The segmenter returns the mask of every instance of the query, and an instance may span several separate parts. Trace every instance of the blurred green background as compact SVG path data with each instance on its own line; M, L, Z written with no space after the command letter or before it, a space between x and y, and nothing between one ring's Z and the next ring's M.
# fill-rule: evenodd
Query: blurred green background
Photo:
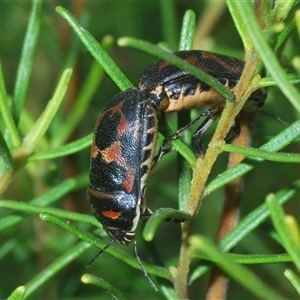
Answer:
M243 47L230 15L223 2L192 1L173 1L169 2L149 1L87 1L83 2L63 1L48 1L43 4L43 16L25 107L31 118L38 118L51 96L63 69L66 65L73 33L69 26L55 10L56 5L63 6L79 17L95 38L100 41L108 34L116 40L124 36L136 37L156 44L161 42L175 52L178 46L182 18L187 9L191 9L207 28L196 28L199 35L195 48L243 58ZM0 270L0 299L5 299L18 286L25 284L78 241L59 228L40 220L37 214L30 214L15 226L0 231ZM25 170L19 171L2 198L26 202L44 193L65 179L87 172L89 168L89 147L82 151L66 158L39 163L39 172L33 177ZM9 95L13 93L20 55L32 3L27 2L0 2L1 33L0 42L0 52L6 88ZM86 272L85 266L99 250L93 247L57 274L27 299L111 299L108 295L99 288L81 283L79 278ZM295 164L283 164L272 162L264 162L246 176L241 213L242 217L262 203L268 193L277 191L299 178L299 166ZM87 271L103 278L124 293L128 299L165 299L160 294L154 292L140 270L134 269L105 253ZM275 115L290 124L300 118L278 89L275 87L268 89L268 96L263 110L256 114L253 129L253 146L260 146L285 127L265 112ZM178 184L176 152L165 156L148 180L147 203L152 210L162 207L177 207ZM49 136L59 134L59 129L73 104L94 60L80 42L78 52L71 63L75 67L66 99L56 121L52 125ZM92 132L96 119L104 104L120 91L105 74L88 109L69 141L75 140ZM154 243L164 266L177 265L180 242L180 224L166 221L159 229ZM142 70L155 59L132 48L121 48L114 44L110 54L133 84L137 86ZM206 198L199 212L195 231L216 240L224 191L218 190ZM252 233L236 247L235 252L249 254L280 253L284 251L269 235L270 222ZM284 290L286 295L295 296L290 285L281 278L286 265L281 264L248 267L278 291ZM91 215L84 186L56 202L57 207ZM299 53L299 39L294 33L288 40L280 56L281 61L289 72L295 72L290 59ZM209 273L191 285L190 299L204 299ZM152 247L141 239L141 223L136 233L139 255L142 259L151 261ZM251 295L231 281L228 299L250 299ZM285 210L300 220L299 194L285 206ZM226 169L228 154L224 153L219 158L211 175L212 179ZM299 152L299 144L295 143L283 151ZM170 127L176 129L176 114L169 116ZM134 248L114 245L133 255ZM207 143L214 128L210 128L205 137ZM83 224L76 224L87 230L92 230L90 226ZM10 212L1 208L0 217ZM206 35L201 39L201 29ZM219 15L210 12L220 10Z

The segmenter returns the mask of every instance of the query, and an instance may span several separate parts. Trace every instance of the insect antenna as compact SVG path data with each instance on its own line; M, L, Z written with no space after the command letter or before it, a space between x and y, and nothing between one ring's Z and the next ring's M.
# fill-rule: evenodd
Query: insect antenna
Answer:
M141 261L139 256L138 255L137 249L137 245L136 241L134 241L134 245L135 253L136 258L141 268L144 275L148 280L153 289L157 292L158 292L158 290L154 283L150 278L146 270Z
M104 248L100 250L98 254L86 265L86 268L90 267L99 256L102 255L103 252L110 246L111 246L111 244L116 240L112 239Z
M277 121L278 122L285 127L288 127L290 124L286 122L278 116L268 111L262 109L261 108L258 112L262 113L267 116L270 117L271 117Z

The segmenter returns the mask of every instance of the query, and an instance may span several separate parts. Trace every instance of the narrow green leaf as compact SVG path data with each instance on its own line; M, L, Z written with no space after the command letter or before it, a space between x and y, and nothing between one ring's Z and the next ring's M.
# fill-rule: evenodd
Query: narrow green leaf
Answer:
M169 285L165 284L161 282L160 283L160 290L162 294L165 298L167 300L173 300L177 298L176 292L175 292L174 288L173 288Z
M209 183L206 189L206 195L225 185L235 179L245 174L250 171L259 163L247 158L237 165L231 168L220 174L213 180ZM270 152L275 152L280 150L289 144L300 136L300 121L296 121L276 136L263 145L259 149Z
M266 78L262 78L259 83L259 87L277 86L275 85L277 85L276 81L271 77L264 77ZM286 75L288 79L291 84L298 84L300 83L300 79L299 75L295 74L288 74Z
M17 239L8 239L10 240L6 241L1 245L0 250L0 261L2 261L5 257L8 254L18 246L19 242L18 243Z
M75 260L80 256L88 249L92 246L87 243L83 242L79 242L79 243L66 251L60 257L56 258L54 262L50 264L34 277L25 285L26 289L26 294L25 299L37 290L46 283L49 279L53 277L60 271L70 263Z
M283 245L291 257L298 270L300 270L300 250L299 245L295 244L285 222L285 215L283 210L277 199L276 195L272 194L271 194L267 197L266 201L268 206L270 210L272 220L277 232L279 235Z
M238 242L266 219L271 214L266 203L263 203L244 218L235 229L230 232L227 236L223 238L219 245L222 251L228 251L238 244ZM297 180L291 185L284 188L276 193L276 197L277 197L280 204L283 204L293 197L300 188L300 180Z
M96 236L88 232L84 231L80 228L53 215L46 213L39 215L43 220L48 221L59 226L60 227L74 235L86 242L99 248L99 249L103 249L108 243L103 241ZM141 269L139 263L136 259L136 257L132 256L118 248L111 246L104 251L129 265L137 269ZM155 265L143 262L143 264L146 269L148 273L170 280L172 279L168 271L164 268L155 266Z
M288 1L278 1L275 3L274 4L274 8L270 11L270 15L269 18L271 18L273 23L284 21L287 17L292 8L298 1L299 0L290 0Z
M52 98L49 102L47 106L44 111L35 124L28 133L25 137L23 141L23 145L21 147L18 151L18 155L23 156L27 156L32 153L38 143L43 136L46 132L61 103L64 98L72 72L72 69L66 69L63 73L60 79L57 87Z
M10 108L9 99L7 96L3 74L2 69L1 60L0 63L0 114L2 118L6 128L8 130L10 138L14 147L15 148L19 147L20 143L21 145L21 140L19 135L18 130L16 125Z
M300 156L299 154L289 153L274 153L266 151L259 149L248 147L244 147L236 146L229 144L222 146L222 150L228 152L238 153L247 156L250 160L261 161L266 160L279 162L286 163L299 163L300 161Z
M5 167L8 171L12 171L14 168L14 162L9 149L3 135L2 136L2 132L0 132L0 155L1 159L3 159L5 166Z
M108 294L110 294L113 299L123 300L127 300L126 299L122 293L103 279L90 274L85 274L81 277L81 281L86 284L91 284L100 287L105 290Z
M171 53L157 46L146 41L141 40L129 37L123 37L118 40L118 45L122 47L125 46L129 46L140 50L150 54L154 56L167 61L179 68L188 72L201 80L211 86L224 96L228 101L232 101L233 97L234 97L232 93L223 85L214 78L208 74L196 67L190 64Z
M177 161L178 165L179 176L178 180L179 184L178 189L178 201L180 210L185 210L186 205L189 193L190 193L190 186L192 179L192 169L190 165L191 160L184 159L185 155L184 157L178 157ZM196 26L196 18L195 13L191 10L187 10L183 18L181 33L180 35L179 50L190 50L193 48L195 28ZM183 128L187 124L191 123L191 111L189 110L179 111L177 118L177 128ZM182 134L182 139L185 143L189 145L191 141L192 137L191 131L187 131ZM195 162L194 154L192 157L193 163ZM185 150L184 155L188 154ZM178 151L178 148L175 149Z
M176 6L174 1L169 1L161 0L159 1L160 7L160 12L162 24L161 27L163 39L170 47L171 48L175 49L178 43L178 35L177 37L178 29L177 19L178 20L176 13Z
M171 144L178 153L182 155L183 158L187 161L189 165L194 165L196 161L196 159L194 153L188 146L184 141L179 138L170 141ZM174 134L174 132L168 125L165 119L163 118L159 120L160 124L160 132L167 138L173 134Z
M160 208L155 211L152 216L148 219L143 232L143 236L146 241L150 241L154 239L155 233L157 229L160 224L167 220L172 220L176 221L183 222L189 219L190 219L190 215L182 211L180 211L170 208Z
M295 13L295 21L298 34L298 35L300 39L300 9L298 9Z
M28 158L28 162L29 161L48 160L67 156L73 154L82 150L88 147L92 144L93 134L90 134L86 136L73 142L71 142L67 144L54 149L50 149L49 151L42 152L38 152L32 155Z
M270 211L266 203L263 203L244 218L240 222L236 228L235 228L220 241L219 245L220 251L227 252L234 247L245 237L252 231L256 228L265 220L269 217ZM289 200L299 191L300 187L300 180L297 180L291 185L277 192L276 195L280 204L284 204ZM203 274L208 270L208 266L201 266L196 270L195 270L191 277L191 282L197 278ZM196 255L199 257L199 254Z
M291 256L285 253L281 254L264 255L256 254L258 255L252 254L248 255L234 254L230 254L229 252L228 256L234 261L241 264L270 264L277 263L290 262L292 261Z
M292 260L290 256L291 255L285 254L287 253L279 254L272 254L268 255L260 254L251 254L247 255L231 253L227 253L226 255L233 261L240 264L269 264L276 263L291 262ZM199 251L196 251L194 257L205 260L209 260L209 258Z
M14 225L20 222L24 219L24 217L16 215L7 215L9 216L4 216L0 218L0 231L1 231Z
M196 17L194 11L190 10L187 10L183 18L183 22L180 37L179 48L180 52L182 50L191 50L193 47L194 37L196 22Z
M300 278L298 277L297 276L292 270L288 269L284 272L284 274L286 277L290 282L293 286L299 295L300 297Z
M20 300L24 299L26 293L26 289L25 286L20 286L18 287L17 287L7 299L8 300Z
M238 10L236 8L234 2L236 0L227 0L226 3L227 3L227 7L234 21L237 31L238 29L239 35L240 37L243 42L244 47L246 50L252 48L252 41L247 31L247 24L244 23L242 19L242 15L240 15ZM252 13L253 8L252 7L249 2L249 5L245 5L245 13Z
M81 121L96 91L100 84L104 74L104 71L101 65L96 61L94 61L79 92L77 99L74 102L74 104L66 117L64 121L64 125L59 134L53 139L52 144L56 149L56 145L62 145L70 136L77 126ZM106 36L103 40L101 44L105 51L109 51L112 47L113 43L113 38L110 36Z
M56 208L46 207L41 207L37 205L29 204L22 202L15 201L9 200L0 200L0 207L4 207L33 213L47 213L52 214L58 217L59 217L76 221L84 222L92 224L95 226L99 226L100 224L94 217L75 212L68 211Z
M70 178L60 183L48 191L41 195L31 200L28 204L34 205L38 205L39 207L43 207L48 206L52 204L57 201L68 193L74 191L78 189L85 188L88 184L88 173L83 174L73 178ZM0 217L0 230L10 227L22 221L26 216L25 212L22 215L12 214L5 216ZM16 210L19 208L16 206ZM41 213L41 210L37 211Z
M18 123L20 116L22 110L24 105L26 95L28 88L30 77L32 69L34 53L37 42L40 29L41 14L41 10L43 1L37 0L33 0L31 13L27 27L23 46L21 55L21 59L19 64L14 93L12 110L15 122Z
M282 299L282 295L279 295L269 287L258 277L251 271L245 267L234 262L224 253L220 252L218 248L205 238L197 235L198 236L192 236L190 239L191 246L197 249L202 252L215 262L221 268L231 277L245 288L250 291L253 295L262 299Z
M87 172L72 178L69 178L54 186L54 187L43 194L31 200L29 203L30 204L41 206L48 206L54 203L70 192L73 191L79 190L88 186L88 174Z
M19 123L19 129L20 131L24 136L29 132L36 122L36 117L33 117L30 111L24 108L22 111L22 112ZM52 135L50 134L48 135L44 135L41 139L39 143L39 149L49 149L50 147L50 142L49 137Z
M276 44L274 49L276 54L280 48L284 43L295 27L295 19L293 19L289 22L285 22L284 25L284 30L278 35Z
M71 15L69 11L59 6L55 9L69 24L73 29L94 58L99 62L105 71L111 78L120 89L123 90L130 88L134 85L130 82L127 78L121 71L114 61L111 58L92 35L83 27L75 17Z
M297 221L295 217L290 215L286 215L285 218L285 223L287 228L289 232L289 234L293 242L294 246L300 250L300 234L299 227Z
M248 51L252 55L253 48L252 47L252 42L254 47L258 53L266 68L270 73L283 93L288 99L297 111L300 112L300 103L299 101L300 95L296 88L290 83L286 75L285 71L280 65L277 58L274 54L274 50L269 46L264 36L264 35L257 22L251 2L238 1L232 0L227 0L227 3L230 10L234 19L236 25L238 29L243 27L243 36L247 36L247 40L244 40L244 45L246 49L246 56Z

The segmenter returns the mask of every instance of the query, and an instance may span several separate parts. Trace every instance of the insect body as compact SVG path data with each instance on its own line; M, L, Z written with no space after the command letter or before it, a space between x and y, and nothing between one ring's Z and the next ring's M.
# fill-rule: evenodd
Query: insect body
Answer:
M93 143L91 153L90 176L90 183L87 193L94 215L102 224L107 233L116 241L128 246L134 237L139 218L146 219L152 214L145 204L146 181L152 166L157 139L158 127L157 111L168 112L210 105L211 109L205 111L195 120L177 132L166 141L177 137L202 117L207 117L194 134L194 143L197 155L201 155L201 138L204 131L220 113L225 104L225 98L208 85L186 72L172 65L165 61L159 60L148 66L143 73L138 88L130 89L120 93L111 99L100 114L96 123ZM236 86L244 67L244 62L238 59L203 51L182 51L174 54L211 75L231 90ZM262 106L265 96L261 89L252 94L245 109L251 110ZM158 160L163 155L163 149L158 156Z
M134 237L134 232L136 228L139 218L147 218L150 214L144 203L143 199L146 189L145 183L149 173L153 159L158 130L157 125L157 115L152 105L143 97L143 93L138 89L134 88L118 94L113 98L108 103L100 114L95 127L94 139L91 152L90 179L90 184L87 193L91 203L91 208L96 217L102 224L107 233L115 240L120 243L128 245Z
M183 132L191 127L196 121L205 116L206 118L193 135L193 141L198 157L201 153L201 143L203 133L224 108L226 99L219 93L207 84L185 71L163 60L158 60L147 67L144 71L140 79L139 88L147 93L149 101L153 103L157 110L165 112L170 112L199 107L203 107L209 105L211 108L203 112L197 119L178 131L172 136L167 138L166 142L177 137ZM238 59L222 55L204 51L191 50L176 52L174 54L189 63L207 73L231 90L235 87L239 80L244 68L244 62ZM264 89L259 89L252 94L245 105L244 110L251 111L258 109L263 105L266 95ZM237 118L235 129L239 131L239 124ZM227 140L231 142L234 138ZM237 131L236 137L240 134Z
M223 96L208 85L187 72L163 60L158 60L147 67L144 71L140 79L139 88L150 92L151 96L151 100L159 110L166 112L176 111L209 105L213 107L218 107L226 104ZM244 61L235 58L209 52L196 50L184 51L174 52L175 55L205 72L213 77L229 89L232 90L236 85L239 80L244 68ZM251 98L255 103L256 108L262 107L264 98L262 89L254 93L255 97ZM247 104L246 110L249 106Z

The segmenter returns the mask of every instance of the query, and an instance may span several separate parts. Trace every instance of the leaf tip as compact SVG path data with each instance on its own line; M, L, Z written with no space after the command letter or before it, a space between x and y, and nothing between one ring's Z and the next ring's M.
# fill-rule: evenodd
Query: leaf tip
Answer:
M117 40L117 45L121 47L128 45L127 44L127 42L128 38L124 37L120 38Z
M55 9L60 15L65 9L61 6L57 6Z

